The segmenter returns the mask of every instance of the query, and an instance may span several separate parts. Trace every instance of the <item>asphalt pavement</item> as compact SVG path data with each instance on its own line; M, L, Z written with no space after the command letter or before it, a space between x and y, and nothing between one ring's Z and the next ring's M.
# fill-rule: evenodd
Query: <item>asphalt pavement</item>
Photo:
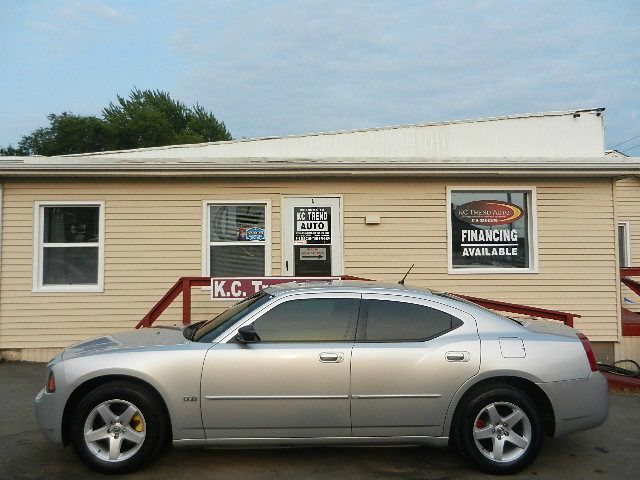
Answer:
M226 480L243 479L333 479L461 479L492 478L468 468L455 450L419 447L391 448L336 448L311 448L247 450L172 449L146 468L133 474L116 477L120 479L222 479ZM62 448L48 443L38 431L32 401L45 382L45 368L43 364L18 364L0 362L0 479L45 479L52 480L109 478L91 471L77 459L71 447ZM640 478L640 395L611 394L610 418L599 428L556 439L546 439L542 452L532 466L510 478L527 479L630 479Z

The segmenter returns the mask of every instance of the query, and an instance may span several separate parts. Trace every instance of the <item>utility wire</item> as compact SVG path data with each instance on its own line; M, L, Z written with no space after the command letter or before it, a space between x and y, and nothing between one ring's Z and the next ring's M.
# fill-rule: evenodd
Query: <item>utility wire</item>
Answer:
M617 144L611 147L611 149L613 149L618 146L621 145L622 145L638 138L640 138L640 135L638 135L631 138L624 140L624 141Z
M640 147L640 143L638 144L637 144L633 146L622 151L621 153L625 153L638 147Z

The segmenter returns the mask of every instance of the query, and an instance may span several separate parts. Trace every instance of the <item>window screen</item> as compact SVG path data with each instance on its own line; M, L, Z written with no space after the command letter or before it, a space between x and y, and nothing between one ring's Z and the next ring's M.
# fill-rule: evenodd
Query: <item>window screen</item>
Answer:
M442 311L416 304L395 301L375 300L367 300L365 304L367 322L365 340L370 341L421 341L432 338L459 326L463 323L460 320Z
M343 341L348 339L349 320L353 309L357 306L356 300L340 298L323 298L321 299L305 299L288 301L273 308L254 322L254 327L263 342L284 342Z

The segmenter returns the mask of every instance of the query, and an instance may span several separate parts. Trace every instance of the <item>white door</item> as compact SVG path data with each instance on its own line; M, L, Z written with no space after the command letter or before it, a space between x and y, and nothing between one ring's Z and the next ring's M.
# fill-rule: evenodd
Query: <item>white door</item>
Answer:
M282 231L283 261L283 276L335 276L342 275L342 242L341 199L337 197L284 197L282 204L283 227Z

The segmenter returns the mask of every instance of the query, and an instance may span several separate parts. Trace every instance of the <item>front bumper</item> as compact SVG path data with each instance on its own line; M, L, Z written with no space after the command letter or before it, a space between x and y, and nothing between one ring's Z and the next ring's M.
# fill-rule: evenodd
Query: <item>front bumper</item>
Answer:
M554 438L563 435L596 427L604 422L608 416L609 408L609 397L607 379L599 372L593 372L590 376L584 379L580 379L536 384L546 393L554 409L555 423Z
M35 411L37 422L43 435L50 441L57 444L62 444L61 424L62 414L59 410L55 396L55 393L51 394L45 392L43 388L37 395L34 400Z

